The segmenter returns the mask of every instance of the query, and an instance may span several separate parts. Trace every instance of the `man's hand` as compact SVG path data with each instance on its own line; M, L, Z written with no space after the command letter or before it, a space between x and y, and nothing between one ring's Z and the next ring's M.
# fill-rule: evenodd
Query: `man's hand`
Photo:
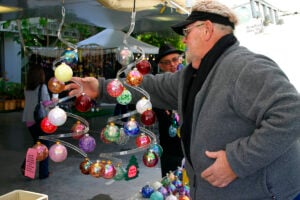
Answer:
M207 181L212 185L216 187L225 187L231 183L231 182L237 178L237 176L233 171L228 162L225 151L221 150L221 151L212 152L208 151L205 152L206 156L210 158L215 159L215 162L201 173L201 177Z
M65 90L70 90L69 95L69 96L73 96L74 95L79 96L83 93L84 93L91 98L94 99L99 95L99 84L97 79L93 77L86 77L84 78L74 77L70 80L76 83L71 83L65 86ZM80 86L82 87L82 92L80 87Z

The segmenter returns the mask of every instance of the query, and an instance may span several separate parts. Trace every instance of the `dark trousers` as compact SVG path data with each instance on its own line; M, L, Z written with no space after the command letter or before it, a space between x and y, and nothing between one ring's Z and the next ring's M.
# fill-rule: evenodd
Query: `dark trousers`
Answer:
M178 167L181 167L183 157L182 156L178 156L169 154L167 154L163 152L161 158L160 157L161 165L161 169L162 177L166 176L167 173L170 173L171 170L173 172L176 171Z
M45 134L40 127L39 123L37 123L29 127L28 128L33 140L33 145L34 145L39 141L43 144L47 146L49 150L49 141L43 140L38 140L39 136L41 136L45 135ZM49 171L48 167L49 163L49 158L48 156L45 160L38 162L39 166L39 177L40 179L47 178L49 175ZM26 159L27 158L25 158L22 164L21 168L24 169L25 169Z

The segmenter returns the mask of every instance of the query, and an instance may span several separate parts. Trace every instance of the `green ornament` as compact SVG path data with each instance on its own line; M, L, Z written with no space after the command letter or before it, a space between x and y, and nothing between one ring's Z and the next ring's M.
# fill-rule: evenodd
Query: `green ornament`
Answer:
M122 105L127 105L131 102L132 98L132 95L130 91L126 89L124 89L122 93L117 98L117 102Z

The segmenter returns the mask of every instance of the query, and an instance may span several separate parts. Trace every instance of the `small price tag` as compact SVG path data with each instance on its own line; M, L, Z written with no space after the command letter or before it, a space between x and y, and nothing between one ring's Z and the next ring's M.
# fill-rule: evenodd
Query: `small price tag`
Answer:
M34 179L36 170L36 164L37 150L34 148L28 148L26 155L26 159L25 172L25 176L30 178L33 179Z

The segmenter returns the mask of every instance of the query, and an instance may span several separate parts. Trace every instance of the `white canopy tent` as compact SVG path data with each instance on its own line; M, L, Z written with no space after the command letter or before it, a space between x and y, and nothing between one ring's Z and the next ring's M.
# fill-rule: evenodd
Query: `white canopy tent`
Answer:
M99 33L84 40L78 43L77 44L78 48L81 48L91 46L98 46L104 49L108 49L117 48L119 47L124 46L123 40L126 35L127 34L121 31L110 29L105 29ZM158 52L158 47L145 43L134 38L130 36L129 36L126 41L129 48L133 48L131 50L135 53L140 53L139 51L135 51L135 47L137 46L143 49L146 54L157 54Z

